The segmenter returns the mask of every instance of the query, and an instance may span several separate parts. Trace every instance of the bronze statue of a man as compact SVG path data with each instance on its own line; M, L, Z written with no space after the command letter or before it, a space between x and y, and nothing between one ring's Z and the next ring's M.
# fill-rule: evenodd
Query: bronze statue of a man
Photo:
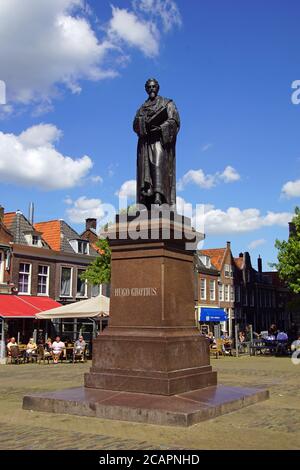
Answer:
M180 118L174 102L170 99L165 98L158 95L159 89L159 84L156 79L148 79L145 85L146 92L148 93L149 97L137 112L134 120L133 127L138 136L137 161L137 204L144 204L149 210L152 204L158 205L167 204L174 207L176 203L176 162L175 153L176 139L180 126Z

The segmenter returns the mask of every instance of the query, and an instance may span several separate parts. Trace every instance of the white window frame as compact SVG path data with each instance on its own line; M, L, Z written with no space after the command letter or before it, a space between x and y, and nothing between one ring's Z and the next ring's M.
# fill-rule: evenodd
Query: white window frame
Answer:
M73 294L72 296L73 290L73 267L64 265L62 265L60 269L60 297L63 298L73 298ZM62 270L64 269L69 269L71 270L70 285L70 295L66 295L61 293L61 289L62 275Z
M201 255L200 258L203 264L208 268L212 267L211 266L211 260L209 256L205 255Z
M80 270L81 271L83 272L86 270L83 268L79 268L77 269L76 286L76 298L87 298L87 290L88 284L86 279L85 282L85 286L84 295L80 295L77 291L77 283L79 275Z
M224 285L225 284L222 283L218 284L219 296L219 301L222 302L224 301Z
M22 295L31 295L31 287L32 269L32 263L22 262L19 264L18 279L18 293ZM19 279L20 274L24 274L28 275L28 290L27 292L21 291L19 289L20 282ZM29 265L29 272L21 271L20 269L21 265Z
M45 264L39 264L38 267L38 276L37 291L37 295L40 296L49 296L49 288L50 270L50 266ZM46 267L47 269L47 273L46 288L46 293L40 293L38 292L39 286L39 278L42 277L46 277L44 274L40 274L39 272L39 268L41 267Z
M4 279L5 265L5 256L4 251L0 251L0 284L3 283L4 283Z
M225 302L229 302L230 301L229 284L224 284L224 300Z
M206 279L204 278L200 278L200 300L206 300ZM204 287L202 287L202 281L204 281ZM202 296L202 292L204 291L204 296Z
M231 302L235 302L235 290L233 285L231 285L230 288L230 300Z
M224 273L225 277L229 278L230 277L231 277L230 265L229 264L225 264L224 269Z
M89 249L89 242L86 240L77 240L77 253L79 254L88 255L90 254ZM87 249L87 253L83 253L79 252L79 244L82 243L85 245L86 245Z
M215 280L210 280L209 283L209 298L211 301L215 301L216 299L216 291ZM211 287L213 286L213 291Z

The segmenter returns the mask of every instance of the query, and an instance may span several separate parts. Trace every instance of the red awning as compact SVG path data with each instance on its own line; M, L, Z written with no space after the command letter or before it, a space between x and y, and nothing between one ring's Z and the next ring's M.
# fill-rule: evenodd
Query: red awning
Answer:
M6 294L0 294L0 317L9 318L34 318L37 313L61 306L61 304L52 299L48 297L14 295Z

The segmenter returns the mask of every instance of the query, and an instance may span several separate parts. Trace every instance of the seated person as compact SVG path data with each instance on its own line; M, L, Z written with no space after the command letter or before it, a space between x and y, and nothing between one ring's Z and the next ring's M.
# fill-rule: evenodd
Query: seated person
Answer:
M11 348L14 347L18 346L17 342L16 341L15 337L11 337L10 341L7 344L7 350L8 356L11 356Z
M74 348L74 355L81 355L82 357L81 359L83 362L84 358L84 353L86 345L85 341L84 340L82 335L81 334L76 342L75 341Z
M239 337L239 341L240 343L244 343L246 339L245 336L244 332L242 331L240 331L238 337Z
M300 350L300 335L297 340L293 341L291 345L291 351L293 352L299 350Z
M35 343L33 338L30 338L28 343L26 347L26 356L29 360L31 358L32 360L33 355L36 353L37 347L36 343Z
M44 356L47 357L51 356L52 354L52 342L51 338L48 338L44 346Z
M59 359L59 358L65 349L65 343L61 341L60 337L58 335L52 345L53 361L54 364L57 364Z
M221 338L223 340L223 344L222 349L225 354L230 354L232 343L232 341L228 334L228 333L225 329L222 333Z
M288 336L287 333L284 332L280 330L279 329L277 335L276 340L279 341L286 341L288 340Z
M240 350L243 352L245 351L247 347L246 336L244 332L242 331L240 331L238 335L238 341Z
M208 335L208 337L211 348L215 348L216 346L216 342L215 337L214 337L212 332L209 332Z

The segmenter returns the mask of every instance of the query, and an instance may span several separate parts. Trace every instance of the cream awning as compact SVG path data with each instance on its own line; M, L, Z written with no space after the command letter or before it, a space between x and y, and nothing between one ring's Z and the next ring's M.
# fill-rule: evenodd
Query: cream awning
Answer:
M44 311L35 315L36 318L41 319L70 318L86 318L105 317L109 316L109 312L110 298L100 295L89 299L76 302L59 307Z

